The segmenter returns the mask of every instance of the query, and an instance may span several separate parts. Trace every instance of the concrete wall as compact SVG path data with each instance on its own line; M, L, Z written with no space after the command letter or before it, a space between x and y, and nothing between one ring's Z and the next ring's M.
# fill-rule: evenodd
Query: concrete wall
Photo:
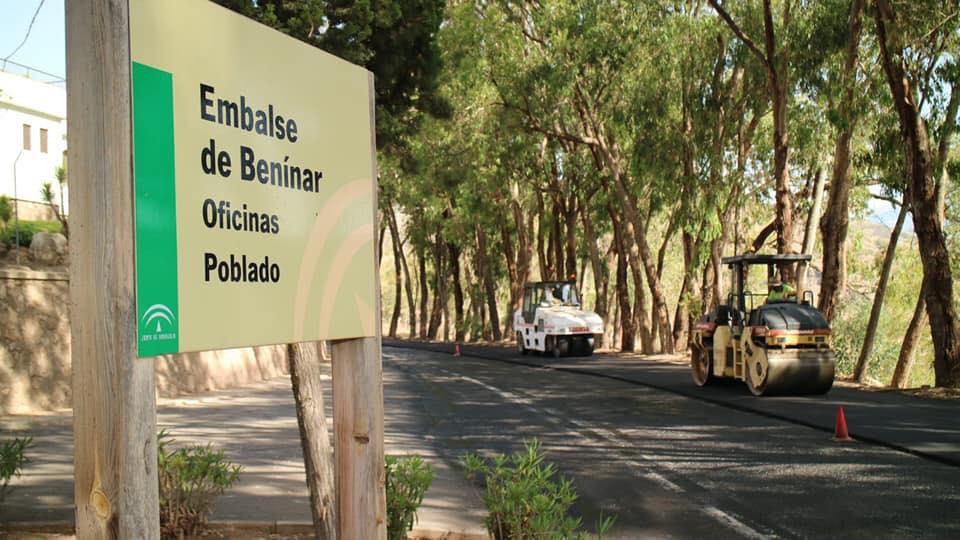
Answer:
M0 269L0 414L23 414L70 407L71 393L70 330L67 312L69 303L69 281L67 273L22 270ZM280 346L262 347L187 354L157 358L156 365L158 395L167 397L207 390L230 387L287 374L286 347Z

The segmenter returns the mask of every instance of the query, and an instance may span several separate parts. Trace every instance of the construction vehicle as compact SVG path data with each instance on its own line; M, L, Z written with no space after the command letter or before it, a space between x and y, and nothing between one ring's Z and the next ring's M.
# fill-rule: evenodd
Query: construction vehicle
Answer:
M754 395L793 394L822 394L829 391L834 381L835 361L831 345L831 330L825 318L813 305L813 293L782 282L780 276L796 276L798 263L808 264L811 255L787 254L778 255L747 254L721 259L730 270L730 292L725 303L703 317L694 328L691 349L691 365L694 382L701 387L720 377L744 381ZM749 270L755 266L766 266L767 293L749 292Z
M528 351L539 351L552 354L556 357L571 354L593 355L595 336L603 333L603 321L596 313L581 309L575 281L547 281L528 283L524 285L523 306L514 313L514 328L519 352L526 355Z

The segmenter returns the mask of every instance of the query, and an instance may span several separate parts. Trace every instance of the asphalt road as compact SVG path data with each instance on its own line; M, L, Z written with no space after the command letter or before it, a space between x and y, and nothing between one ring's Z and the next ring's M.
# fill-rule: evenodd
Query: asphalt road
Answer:
M450 345L394 344L385 348L384 369L398 372L406 387L421 389L420 409L430 418L422 437L448 458L474 450L489 455L520 450L525 439L538 439L562 474L573 480L581 496L574 509L590 525L601 513L618 515L612 537L756 538L761 537L960 538L960 476L956 403L840 388L820 397L753 398L743 385L723 385L705 390L693 388L685 366L607 357L553 359L540 356L520 356L508 349L464 347L462 357L452 357ZM830 440L837 404L844 404L853 434L862 440L841 445Z

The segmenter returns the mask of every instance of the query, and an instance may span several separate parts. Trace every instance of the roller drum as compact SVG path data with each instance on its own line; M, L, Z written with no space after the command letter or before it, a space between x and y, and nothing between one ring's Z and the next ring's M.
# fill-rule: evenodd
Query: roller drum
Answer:
M835 363L833 352L829 350L783 350L771 349L766 351L767 361L766 374L761 384L755 384L756 378L747 382L756 395L813 394L824 394L830 390L834 381Z

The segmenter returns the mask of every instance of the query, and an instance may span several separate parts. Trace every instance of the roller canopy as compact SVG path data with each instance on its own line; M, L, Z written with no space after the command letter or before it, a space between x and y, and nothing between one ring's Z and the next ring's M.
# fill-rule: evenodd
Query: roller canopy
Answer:
M772 264L810 261L813 257L808 254L744 254L735 256L722 258L722 263L727 265L736 264Z

